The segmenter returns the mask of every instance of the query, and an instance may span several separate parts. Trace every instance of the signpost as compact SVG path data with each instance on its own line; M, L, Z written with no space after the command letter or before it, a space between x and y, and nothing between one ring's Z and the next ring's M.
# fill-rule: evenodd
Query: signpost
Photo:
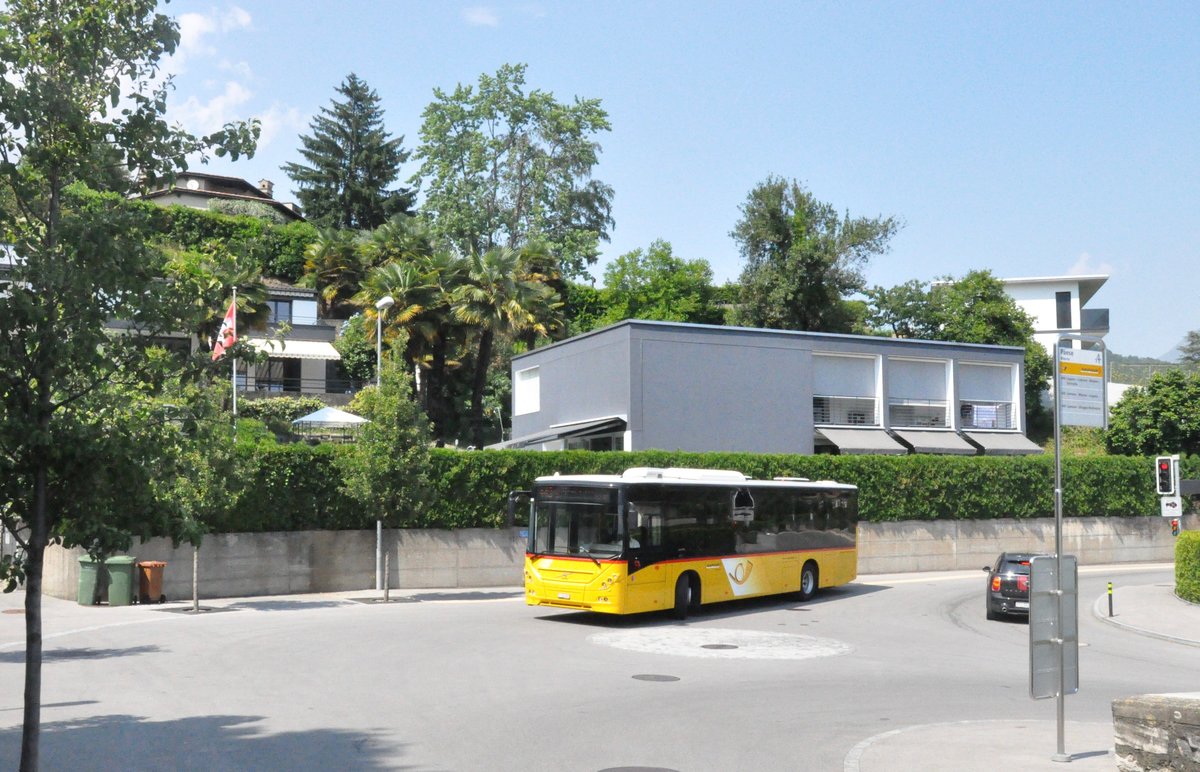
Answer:
M1068 763L1072 757L1065 753L1065 694L1078 691L1078 661L1076 575L1074 558L1062 554L1063 485L1062 478L1061 427L1068 425L1107 428L1107 384L1106 349L1101 338L1074 334L1062 334L1055 347L1055 483L1054 496L1055 518L1055 546L1052 584L1043 566L1041 584L1053 586L1043 588L1042 617L1035 626L1033 585L1031 575L1031 695L1035 698L1057 696L1057 751L1050 759ZM1064 348L1063 343L1076 340L1094 346L1090 349ZM1053 693L1048 693L1046 679L1057 680ZM1046 664L1047 659L1055 660L1053 668ZM1063 586L1069 570L1069 587Z

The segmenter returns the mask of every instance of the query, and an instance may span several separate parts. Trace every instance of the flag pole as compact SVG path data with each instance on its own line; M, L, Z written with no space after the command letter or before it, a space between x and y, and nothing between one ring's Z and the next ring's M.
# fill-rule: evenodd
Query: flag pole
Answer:
M231 385L232 389L232 410L234 431L236 440L237 416L237 359L235 355L232 359ZM234 329L237 329L236 325L237 313L236 303L237 299L237 288L235 284L232 289L232 302Z

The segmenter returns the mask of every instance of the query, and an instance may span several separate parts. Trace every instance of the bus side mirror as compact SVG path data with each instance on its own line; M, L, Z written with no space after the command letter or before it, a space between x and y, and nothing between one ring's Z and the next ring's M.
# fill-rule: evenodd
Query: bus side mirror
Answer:
M514 490L509 493L507 499L507 508L506 525L512 528L515 524L515 516L517 503L522 497L527 499L531 497L531 491L523 490Z

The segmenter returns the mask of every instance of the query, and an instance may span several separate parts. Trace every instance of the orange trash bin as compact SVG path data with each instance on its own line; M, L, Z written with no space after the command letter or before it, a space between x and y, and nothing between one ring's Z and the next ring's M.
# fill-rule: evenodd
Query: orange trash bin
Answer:
M162 593L163 578L163 572L166 562L160 561L143 561L138 563L139 569L139 598L141 603L164 603L167 597Z

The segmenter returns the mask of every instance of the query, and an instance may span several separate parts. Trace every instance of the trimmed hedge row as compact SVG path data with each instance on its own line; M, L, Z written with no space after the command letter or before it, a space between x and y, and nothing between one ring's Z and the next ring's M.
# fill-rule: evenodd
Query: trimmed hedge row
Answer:
M1175 547L1175 573L1176 593L1181 599L1194 603L1200 603L1200 532L1194 531L1183 531L1178 535Z
M1032 518L1053 516L1054 459L1045 456L1019 457L769 455L735 453L623 452L562 451L558 452L434 450L431 454L431 504L406 524L418 528L500 527L505 522L508 491L528 488L536 477L558 473L617 473L634 466L735 469L757 479L785 476L835 480L860 486L860 518L873 522L950 519ZM250 531L372 528L377 514L365 512L341 491L336 454L350 451L347 446L284 445L243 450L242 467L246 484L224 522L214 524L217 531ZM1154 487L1153 460L1144 457L1096 456L1063 459L1064 516L1157 516L1160 510Z

